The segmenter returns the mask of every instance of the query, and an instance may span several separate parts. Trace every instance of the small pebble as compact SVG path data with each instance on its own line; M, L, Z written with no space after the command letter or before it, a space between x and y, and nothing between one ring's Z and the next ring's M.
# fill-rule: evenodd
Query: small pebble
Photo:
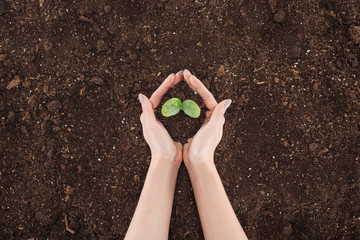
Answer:
M93 83L99 85L103 85L104 84L104 80L103 82L102 78L98 77L94 76L96 77L92 77L90 81L90 83Z
M348 62L352 68L357 68L359 65L358 60L355 54L348 52L345 55L345 57Z
M22 86L26 88L30 88L31 86L31 82L30 81L26 79L22 84Z
M116 25L110 25L107 29L108 32L113 35L115 34L117 29Z
M285 17L285 11L282 9L280 9L274 14L273 19L276 23L282 23L280 22L284 21Z
M35 213L35 217L40 223L40 225L45 226L49 225L53 225L56 221L58 217L58 215L57 213L53 211L40 210Z
M99 51L103 51L107 50L107 46L104 40L101 39L97 41L97 48Z
M133 53L132 52L129 56L130 59L132 60L136 60L137 58L137 54Z
M141 182L140 181L140 177L138 175L134 175L134 181L137 183Z
M9 121L13 121L15 117L15 112L10 110L7 115L7 117Z
M319 145L318 143L311 143L310 145L309 143L309 148L310 152L314 153L314 152L318 149Z
M57 109L61 108L62 105L61 105L60 101L56 100L55 100L51 101L51 102L47 104L47 107L49 111L56 111Z
M351 26L349 29L349 34L351 39L356 43L360 43L360 26Z
M291 224L287 224L289 225L285 226L282 232L282 234L286 236L290 236L292 232L292 225Z
M14 76L14 78L7 84L6 89L9 90L13 88L18 86L21 82L22 81L19 76Z
M104 8L104 10L106 13L110 13L111 11L111 6L110 5L106 5Z
M20 128L20 129L27 137L29 135L28 128L27 130L26 126L22 125Z

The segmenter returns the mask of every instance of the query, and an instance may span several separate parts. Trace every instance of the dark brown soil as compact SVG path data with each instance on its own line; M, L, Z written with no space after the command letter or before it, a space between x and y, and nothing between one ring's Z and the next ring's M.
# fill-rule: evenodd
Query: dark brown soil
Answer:
M122 239L125 234L138 200L150 159L150 151L143 139L139 117L141 110L137 98L139 92L150 96L168 74L187 68L205 82L218 101L229 97L234 101L227 113L224 135L216 154L216 163L230 200L244 228L250 239L356 239L360 231L359 183L360 167L360 72L359 68L360 46L360 2L356 0L287 1L283 0L211 0L179 1L91 0L87 1L47 0L26 1L0 0L0 231L0 239ZM182 165L179 173L169 239L202 239L202 232L187 171ZM196 133L205 115L195 120L180 114L172 118L159 117L175 140L184 141ZM165 96L164 101L172 97L202 101L182 83Z

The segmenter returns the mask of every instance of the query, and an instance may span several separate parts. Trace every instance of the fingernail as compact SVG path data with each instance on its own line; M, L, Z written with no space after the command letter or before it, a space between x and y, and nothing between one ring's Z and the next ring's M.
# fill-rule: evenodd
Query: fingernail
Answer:
M197 79L196 78L196 76L192 75L190 75L189 80L192 85L194 80L193 78Z
M138 98L141 104L144 102L144 96L141 94L139 94Z
M182 70L185 72L183 73L188 72L191 76L191 72L187 69Z
M228 99L224 106L225 110L226 109L231 105L232 101L230 98L229 101Z
M168 78L173 76L174 75L176 74L172 73L168 76Z
M183 70L180 70L180 71L175 74L177 75L183 73Z

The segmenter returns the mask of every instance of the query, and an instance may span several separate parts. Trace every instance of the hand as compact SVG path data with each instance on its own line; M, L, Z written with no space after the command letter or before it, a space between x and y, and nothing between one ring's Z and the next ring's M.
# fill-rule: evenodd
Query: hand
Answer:
M214 164L213 158L214 156L214 152L222 137L223 131L223 127L225 120L224 116L226 109L231 105L231 100L224 100L218 104L217 102L209 90L205 87L201 81L191 74L188 70L184 70L184 78L188 85L201 96L207 108L210 109L206 113L206 118L204 123L198 131L193 138L188 139L188 143L184 144L183 155L184 163L188 169L196 166L203 163L210 164Z
M166 161L174 165L175 168L179 169L182 159L182 147L181 143L172 141L173 140L161 122L157 120L155 115L154 110L160 103L162 98L168 90L175 85L181 80L183 76L183 72L181 71L176 74L169 75L159 87L152 95L149 100L144 94L139 94L139 100L141 103L143 112L140 117L141 123L142 124L144 137L150 148L152 157L151 163L157 163L160 161Z

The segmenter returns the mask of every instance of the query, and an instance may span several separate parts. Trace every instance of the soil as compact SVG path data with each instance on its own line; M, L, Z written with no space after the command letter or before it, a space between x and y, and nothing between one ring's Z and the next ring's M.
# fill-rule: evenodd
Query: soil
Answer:
M227 112L223 138L216 152L216 164L231 202L249 239L357 239L360 231L359 179L360 141L360 44L360 5L358 0L309 0L301 1L265 0L127 1L101 0L77 1L24 1L0 0L0 213L0 239L120 239L124 237L139 197L150 160L150 151L143 138L139 117L141 110L137 97L139 93L150 96L168 74L187 68L203 81L218 100L231 98L233 103ZM175 196L169 239L202 239L203 235L187 170L181 165ZM156 113L175 140L184 142L196 133L204 118L192 119L181 114L171 118L163 117ZM165 94L164 101L172 97L202 101L183 83Z

